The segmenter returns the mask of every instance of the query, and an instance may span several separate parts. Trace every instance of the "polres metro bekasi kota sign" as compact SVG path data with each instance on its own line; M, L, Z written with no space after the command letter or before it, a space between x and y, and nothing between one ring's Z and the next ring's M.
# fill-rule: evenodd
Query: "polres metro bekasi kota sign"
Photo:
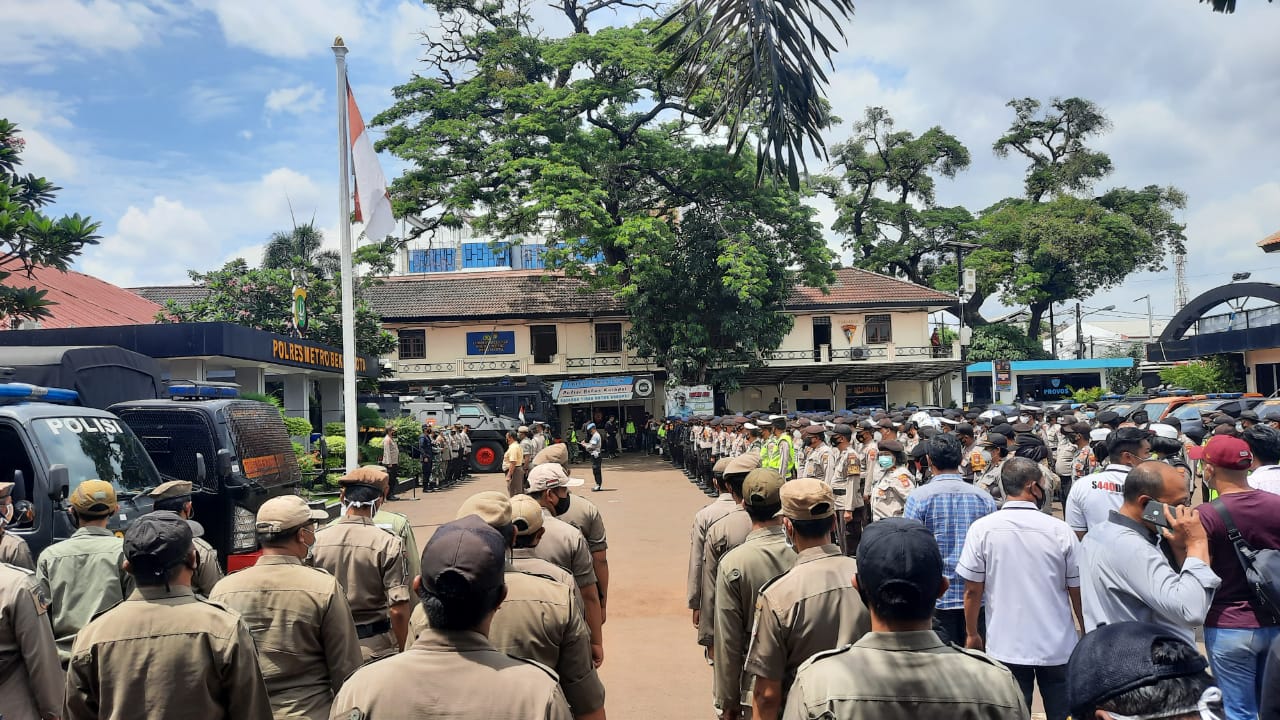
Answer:
M653 394L653 378L647 374L636 376L620 376L557 381L552 383L552 394L556 404L575 404L617 402L644 399Z

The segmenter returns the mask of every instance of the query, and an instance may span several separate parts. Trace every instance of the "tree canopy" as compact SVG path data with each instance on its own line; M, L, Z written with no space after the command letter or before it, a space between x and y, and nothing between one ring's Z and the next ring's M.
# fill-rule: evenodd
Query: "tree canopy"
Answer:
M442 18L443 30L427 39L427 72L394 89L396 103L372 121L386 132L378 145L412 164L391 186L398 212L419 215L428 229L464 226L496 239L546 243L548 266L584 278L623 297L634 320L629 345L690 380L706 380L708 371L759 362L759 351L775 348L789 325L780 311L785 292L796 280L821 285L832 280L831 259L812 209L803 205L798 193L772 182L755 183L756 156L747 148L736 154L699 131L700 123L714 116L719 99L714 88L698 88L688 72L670 72L678 48L663 43L680 29L648 17L626 27L594 27L595 14L631 6L621 0L564 5L573 32L554 38L532 27L524 6L502 2L473 5L430 1Z
M0 117L0 318L37 320L51 315L52 302L46 299L47 292L22 283L22 277L29 279L36 266L54 268L65 272L86 245L98 244L100 224L78 214L52 219L41 210L54 202L55 195L61 188L44 178L20 173L21 154L25 146L16 124Z

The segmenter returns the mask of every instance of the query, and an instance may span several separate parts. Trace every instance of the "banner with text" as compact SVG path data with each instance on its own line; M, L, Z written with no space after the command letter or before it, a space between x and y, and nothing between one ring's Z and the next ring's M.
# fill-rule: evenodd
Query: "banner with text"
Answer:
M686 419L695 415L714 415L714 393L710 385L698 385L696 386L669 386L666 390L666 416Z
M647 399L653 392L653 380L651 376L620 376L596 378L587 378L552 382L552 394L556 404L580 404L616 402Z

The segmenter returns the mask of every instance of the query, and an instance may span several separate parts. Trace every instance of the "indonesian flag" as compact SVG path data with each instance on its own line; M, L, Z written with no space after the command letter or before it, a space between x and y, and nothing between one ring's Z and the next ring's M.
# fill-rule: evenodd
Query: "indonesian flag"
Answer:
M523 404L519 407L518 418L521 423L525 423L525 416Z
M347 94L348 132L352 155L355 178L355 219L364 223L367 238L372 241L381 241L394 232L395 223L386 187L386 181L377 158L370 136L367 132L352 92L348 83Z

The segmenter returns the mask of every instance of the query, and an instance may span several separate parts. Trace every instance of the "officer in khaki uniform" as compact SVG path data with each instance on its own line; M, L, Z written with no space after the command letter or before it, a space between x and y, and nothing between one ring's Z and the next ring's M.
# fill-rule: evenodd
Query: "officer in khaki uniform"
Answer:
M697 628L701 612L702 578L702 566L706 534L709 526L735 509L738 505L724 483L723 474L731 459L723 458L713 466L713 483L719 494L715 500L698 510L691 525L691 543L689 555L687 583L687 608L693 612L693 624Z
M564 568L573 573L583 600L584 614L592 635L593 658L597 667L603 662L603 615L597 577L585 537L578 529L559 519L559 515L567 511L571 502L568 488L583 486L584 480L570 478L559 464L547 463L533 468L528 477L529 495L542 505L544 515L543 536L534 549L535 556Z
M259 661L275 717L327 720L332 700L344 681L362 664L362 653L344 591L332 575L302 563L315 539L317 522L328 519L325 511L313 510L298 495L283 495L265 501L256 514L256 534L263 553L254 565L220 580L210 598L240 613L257 643Z
M715 650L714 697L723 719L730 720L741 717L751 704L749 675L744 677L743 668L753 620L757 594L764 584L793 567L796 553L788 547L778 513L781 507L780 493L784 482L780 474L772 469L758 468L748 474L742 485L743 508L752 519L752 530L744 542L724 555L719 564L715 602L714 635Z
M6 532L7 526L14 522L15 508L12 498L12 491L15 486L13 482L0 482L0 563L6 563L34 571L35 565L28 546L24 539L16 535Z
M522 494L510 498L513 519L524 518L523 524L514 520L517 527L516 539L510 555L510 564L516 570L531 574L550 578L571 588L575 597L579 611L585 619L585 609L581 592L574 574L563 567L536 556L536 549L545 534L544 526L545 518L542 506L530 496Z
M831 448L825 441L826 427L820 424L811 424L801 429L801 436L805 443L804 460L800 467L798 478L814 478L825 481L828 477L830 469L833 463L833 456Z
M871 501L870 507L872 520L878 520L888 517L903 516L906 499L916 486L914 477L906 465L905 449L897 440L879 442L877 460L879 467L882 471L874 485L869 490ZM892 463L886 468L886 463Z
M508 593L505 566L506 544L501 533L476 516L470 515L441 526L427 543L422 558L423 575L414 580L414 589L425 609L430 625L404 653L359 669L343 687L334 702L331 718L346 720L406 720L420 718L482 718L486 720L568 720L572 715L554 672L534 661L514 658L498 650L488 637L496 612Z
M838 544L846 555L854 555L862 531L864 510L861 482L862 473L861 458L858 447L852 442L853 429L847 424L836 424L832 431L833 447L833 458L826 481L832 487L837 509L837 536Z
M197 561L192 545L192 529L183 517L168 511L156 511L136 519L126 532L123 545L129 571L135 578L138 587L127 600L98 616L81 631L75 640L65 686L64 720L96 720L100 718L146 718L150 720L270 720L272 711L257 659L253 638L237 613L195 595L190 586Z
M344 589L366 663L400 652L407 635L410 611L407 570L400 540L391 532L377 526L372 518L385 496L388 483L387 473L377 466L363 466L339 478L345 515L338 522L318 531L313 549L313 565L333 575Z
M556 517L561 520L577 528L583 535L587 543L596 577L600 600L602 623L607 616L607 604L609 581L609 567L607 557L608 546L605 525L598 506L580 495L569 493L569 507ZM568 446L562 443L555 443L544 448L537 453L532 462L533 468L548 463L554 463L560 465L567 475L569 471L569 459Z
M715 597L720 559L731 550L744 542L752 529L751 518L742 507L741 487L749 473L762 466L759 456L748 454L732 459L726 467L724 483L733 496L735 508L708 528L704 544L702 568L702 590L697 642L707 648L714 648Z
M411 523L405 515L386 509L386 503L390 493L390 477L389 475L383 500L379 505L373 519L375 525L394 534L400 539L407 567L406 577L410 580L420 572L420 555ZM385 472L385 468L377 465L367 466ZM330 525L339 523L342 518L336 518Z
M209 596L214 586L224 576L215 549L202 538L204 531L203 526L193 520L193 484L188 481L175 480L163 483L146 495L153 500L155 510L167 510L179 514L191 524L194 538L193 542L198 561L192 587L197 594Z
M52 631L46 617L48 603L42 594L32 572L12 565L0 564L0 710L6 720L40 720L61 716L63 701L63 676Z
M838 547L830 542L835 525L835 497L829 485L817 479L798 479L785 484L781 491L783 523L787 536L798 553L794 567L762 588L757 600L753 634L745 665L746 672L756 677L753 695L753 716L758 720L777 720L782 707L785 694L800 664L814 654L853 642L871 629L869 615L852 582L857 562L843 555Z
M891 517L868 526L859 549L855 582L870 603L871 631L849 645L819 653L800 666L789 693L784 720L1022 720L1030 716L1010 671L982 653L943 643L931 628L935 600L947 590L941 554L933 535L918 521Z
M490 625L489 638L494 647L513 656L537 661L555 670L562 690L576 720L604 720L604 688L592 663L589 632L571 587L547 577L515 570L509 563L505 572L507 595ZM535 502L531 508L525 503L523 516L515 517L510 499L500 492L488 491L472 496L459 509L458 518L475 515L500 532L510 547L519 532L530 534L541 528L543 518ZM424 607L419 604L413 611L410 634L415 637L429 627Z
M66 666L76 634L98 614L120 602L133 591L134 580L124 569L123 541L106 527L109 519L118 511L116 494L112 484L99 480L86 480L74 490L68 500L72 515L79 527L72 536L45 549L39 557L36 576L43 596L50 601L49 613L61 663Z

